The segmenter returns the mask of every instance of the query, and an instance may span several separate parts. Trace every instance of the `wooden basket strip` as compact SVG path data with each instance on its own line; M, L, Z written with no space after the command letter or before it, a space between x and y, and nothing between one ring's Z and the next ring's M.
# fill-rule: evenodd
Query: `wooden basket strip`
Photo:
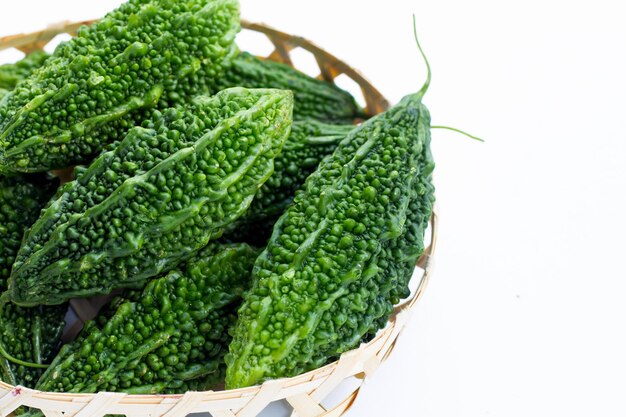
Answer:
M267 36L274 46L275 50L267 57L272 60L286 64L293 67L294 65L290 53L294 48L292 44L285 42L280 38L278 38L271 36Z
M324 414L326 411L321 405L310 396L306 393L300 393L300 394L293 396L287 398L287 400L292 407L294 408L294 412L292 413L292 417L316 417Z
M193 412L203 400L204 396L202 392L186 392L183 396L168 412L163 415L163 417L172 417L185 416Z
M340 358L332 374L326 378L326 380L316 389L311 393L311 397L320 402L326 398L336 387L348 377L354 374L354 369L358 367L362 350L358 349L344 353Z
M270 403L278 399L283 399L279 395L282 389L283 380L272 380L264 383L246 406L236 413L237 417L255 417Z
M211 413L212 416L215 417L237 417L232 411L228 410L224 410L226 411L216 411Z
M386 338L385 342L379 351L376 355L376 358L382 363L390 355L391 351L394 347L396 341L400 335L409 319L411 314L411 310L404 310L398 314L395 318L394 326L391 328L387 338Z
M2 411L2 415L6 415L11 413L24 404L31 400L33 393L32 391L26 388L19 386L15 386L12 390L8 391L5 395L0 398L0 410Z
M59 411L45 410L43 411L42 411L45 417L65 417L64 413Z
M173 402L164 402L156 404L148 404L150 405L124 402L118 403L108 409L106 414L120 414L133 417L149 415L150 416L162 416L169 412L173 407L178 405L183 406L187 405L184 400L183 401ZM183 416L187 414L179 414L176 416ZM96 415L99 416L105 415L101 413Z
M106 413L121 401L128 394L121 393L99 392L77 413L73 417L91 417L97 415L103 415Z
M0 38L0 50L7 49L13 47L25 53L30 53L37 50L40 50L57 35L62 33L75 34L80 26L92 24L96 20L89 20L80 22L71 22L67 21L54 24L43 30L27 34L18 34Z
M354 404L360 392L360 388L357 388L353 393L349 395L346 399L333 409L324 414L318 417L340 417L346 414Z
M378 370L382 363L382 354L380 359L378 355L375 355L370 357L364 361L363 366L363 373L364 373L366 377L372 377L377 370Z
M289 379L283 379L283 388L280 393L280 398L277 397L276 399L288 399L299 395L302 393L308 393L314 390L321 385L327 376L323 376L325 377L317 378L309 382L297 384L298 385L284 386L289 384Z

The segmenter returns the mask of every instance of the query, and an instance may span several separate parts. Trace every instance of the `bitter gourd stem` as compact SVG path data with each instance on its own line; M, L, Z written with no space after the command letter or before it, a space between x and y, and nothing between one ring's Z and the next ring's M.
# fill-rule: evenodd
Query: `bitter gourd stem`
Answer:
M424 96L428 89L430 85L432 77L431 67L429 62L420 44L417 33L416 20L415 14L413 14L413 23L414 37L418 48L424 60L427 67L427 78L424 84L421 89L417 93L420 98ZM462 134L477 141L484 142L484 140L461 130L454 128L446 126L431 126L431 129L445 129L457 132Z
M413 23L414 37L418 48L420 53L424 60L427 67L427 78L421 89L417 93L420 98L424 96L430 86L432 75L430 64L420 44L417 33L416 18L414 13L413 16Z
M484 140L459 129L451 127L445 126L431 126L431 129L444 129L456 132L464 135L470 138L481 142L485 142Z
M22 366L43 369L47 369L49 365L45 365L23 361L12 356L6 351L1 340L0 341L0 354L9 361ZM0 299L0 316L6 303L5 297L1 297L4 299Z

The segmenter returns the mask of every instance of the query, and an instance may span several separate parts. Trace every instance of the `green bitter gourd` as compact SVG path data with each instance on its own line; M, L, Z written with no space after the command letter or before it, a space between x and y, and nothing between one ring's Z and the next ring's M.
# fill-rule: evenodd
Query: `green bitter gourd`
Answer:
M273 160L280 151L290 131L293 97L290 91L261 89L255 90L235 88L222 91L213 97L199 97L186 107L158 111L141 127L132 129L116 149L101 155L74 181L66 184L27 235L17 258L9 284L9 298L19 305L56 304L73 297L107 293L113 288L138 287L148 279L172 268L221 235L222 231L246 211L259 187L268 179L273 170Z
M308 363L296 370L297 373L317 368L338 357L344 352L357 346L361 340L366 343L382 328L386 326L394 305L410 295L409 282L415 269L415 265L425 248L424 236L432 213L434 201L434 189L431 176L434 164L430 151L430 136L426 135L419 170L420 175L417 185L407 191L410 197L404 231L398 238L386 241L378 254L374 256L369 264L371 279L366 276L350 289L359 295L345 298L325 312L316 330L316 335L313 349L315 353ZM358 316L360 320L353 319Z
M247 293L227 359L227 387L234 388L252 385L269 378L287 377L315 367L347 349L351 349L372 331L372 325L380 325L379 318L389 314L394 301L402 293L401 277L397 276L395 284L387 281L397 273L385 270L390 261L407 265L400 240L405 238L412 221L408 211L418 192L420 181L431 176L426 167L424 148L429 145L430 116L422 101L428 82L420 92L406 97L397 105L365 122L346 137L331 156L325 159L297 193L293 203L276 224L267 247L257 260L253 272L253 288ZM430 216L429 206L421 207L419 219Z
M76 392L119 391L137 394L158 393L180 393L189 390L209 389L223 377L223 360L230 338L228 331L236 319L235 308L243 293L249 287L251 270L259 251L245 244L226 245L211 243L181 268L149 283L143 291L133 291L118 302L114 314L105 313L103 320L97 319L87 324L76 341L64 346L37 385L37 389L49 391Z
M366 117L363 111L357 104L351 94L331 83L313 78L287 65L269 60L262 60L246 52L240 54L233 61L232 66L227 69L222 76L215 79L216 85L213 89L217 91L229 87L240 86L250 88L276 88L293 90L295 99L294 108L294 119L311 118L330 123L348 124L357 119Z
M240 27L238 0L130 0L93 25L79 29L76 37L58 46L46 63L19 84L0 104L0 172L38 172L84 162L98 153L108 143L121 139L128 129L140 123L145 116L145 108L158 105L163 108L182 103L207 88L208 84L237 53L234 38Z

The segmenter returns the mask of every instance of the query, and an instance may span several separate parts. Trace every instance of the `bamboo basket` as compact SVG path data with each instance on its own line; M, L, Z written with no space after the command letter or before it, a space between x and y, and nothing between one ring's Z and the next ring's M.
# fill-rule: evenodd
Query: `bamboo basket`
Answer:
M235 390L221 391L189 392L177 395L130 395L123 393L76 394L43 392L20 386L15 387L0 381L0 417L9 416L19 407L24 406L40 409L46 417L97 417L112 414L140 417L182 417L192 413L205 413L213 417L268 417L267 409L271 404L282 403L281 411L286 417L343 417L354 403L365 379L371 376L390 355L429 279L437 236L437 214L433 212L428 233L429 243L422 257L418 260L413 278L416 288L408 299L396 307L387 325L372 341L342 355L339 360L326 366L296 377L268 381L259 386ZM318 78L332 82L343 73L359 85L365 101L367 114L374 115L387 109L390 103L356 70L306 39L281 32L265 25L242 21L242 29L265 34L275 49L267 58L293 66L291 54L298 47L311 53L319 66L320 73ZM92 24L94 20L74 23L63 22L34 33L16 35L0 38L0 50L15 48L25 53L43 49L57 35L66 33L74 36L79 26ZM94 318L100 308L108 302L110 295L88 299L75 299L71 301L70 314L76 319L64 330L63 341L73 340L86 321Z

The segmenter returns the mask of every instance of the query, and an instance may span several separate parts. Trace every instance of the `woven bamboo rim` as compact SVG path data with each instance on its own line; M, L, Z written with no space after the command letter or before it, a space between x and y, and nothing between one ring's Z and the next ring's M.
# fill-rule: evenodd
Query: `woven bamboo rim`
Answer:
M370 377L390 355L415 306L425 289L433 269L433 258L437 240L438 222L437 214L433 213L430 224L430 243L417 263L415 271L421 271L421 277L417 288L409 298L396 307L387 325L372 341L342 355L338 361L296 377L268 381L259 386L234 390L222 391L189 392L177 395L130 395L123 393L78 394L42 392L19 386L15 387L0 381L0 416L9 416L21 405L41 409L46 417L99 417L108 414L120 414L137 417L181 417L191 413L210 413L212 417L256 417L272 402L284 400L294 409L290 417L341 417L352 407L366 377ZM304 38L287 34L261 24L241 21L244 29L264 34L276 48L267 58L293 66L290 54L295 48L302 48L313 54L320 69L319 78L332 83L340 74L345 74L360 86L366 105L365 112L370 115L378 114L388 108L389 104L382 94L357 71L337 58ZM28 34L20 34L0 38L0 50L15 48L25 53L40 50L59 34L75 35L80 26L92 24L95 20L76 22L64 22L52 25L44 30ZM81 299L72 300L71 307L79 318L76 325L65 330L64 341L73 339L85 321L95 317L98 311L107 301L107 297L97 297L89 300ZM327 409L321 403L347 379L353 379L357 384L338 403Z

